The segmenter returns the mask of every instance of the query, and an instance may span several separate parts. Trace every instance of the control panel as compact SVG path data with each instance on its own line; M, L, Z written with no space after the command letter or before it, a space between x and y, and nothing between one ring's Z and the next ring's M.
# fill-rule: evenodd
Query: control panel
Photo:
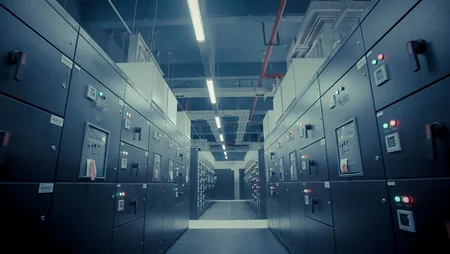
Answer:
M279 179L280 181L284 181L285 180L284 177L284 157L282 157L278 160L279 166Z
M362 176L363 172L359 142L356 118L351 119L353 120L348 121L335 129L335 134L337 139L337 143L339 170L339 177L347 177Z
M88 85L87 89L86 98L91 101L92 101L92 106L98 110L101 111L107 111L108 109L106 105L106 99L107 101L106 95L103 94L103 92L97 90L94 86L90 85Z
M107 131L88 122L86 124L84 137L80 171L79 175L80 179L84 178L88 178L93 181L97 179L105 179L106 175L107 161L108 153L109 137L110 133Z
M161 181L161 155L157 153L154 153L153 168L153 180L156 181Z
M296 150L295 150L289 154L290 168L290 180L297 180L297 163L296 154Z
M174 161L171 159L169 159L168 175L168 182L174 182Z
M415 233L416 231L413 213L412 211L404 210L397 210L397 217L400 229L403 230L410 232Z

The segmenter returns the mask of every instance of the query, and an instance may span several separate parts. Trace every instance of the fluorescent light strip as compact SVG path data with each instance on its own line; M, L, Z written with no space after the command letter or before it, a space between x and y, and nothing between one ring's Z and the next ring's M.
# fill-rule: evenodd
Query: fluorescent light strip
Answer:
M225 145L222 145L223 150L227 149L226 148Z
M224 138L222 134L220 134L219 137L220 137L220 141L223 142L224 142Z
M226 157L225 155L225 159L228 159L227 155Z
M216 104L216 98L214 88L213 80L211 79L207 79L206 81L209 94L210 98L212 104Z
M198 0L187 0L188 5L193 25L196 38L197 41L201 43L205 41L205 36L203 27L201 14L199 6Z
M221 128L221 124L220 119L217 115L215 118L215 119L217 127L217 128ZM223 136L224 135L220 134L221 138L221 141L223 141Z
M227 152L225 150L224 153L225 157L227 154Z

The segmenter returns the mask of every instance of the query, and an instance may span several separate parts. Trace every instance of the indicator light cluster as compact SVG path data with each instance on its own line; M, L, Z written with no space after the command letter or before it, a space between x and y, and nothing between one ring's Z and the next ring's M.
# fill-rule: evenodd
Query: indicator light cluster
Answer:
M383 126L384 129L387 129L391 127L395 127L399 125L399 122L396 120L393 120L389 121L389 123L384 123Z
M381 53L379 55L378 53L377 59L373 59L372 61L372 65L377 65L379 60L380 61L381 61L385 59L385 55Z
M125 192L118 192L117 195L119 197L125 197Z
M410 197L406 196L395 196L394 198L395 202L399 203L401 202L405 204L408 204L412 202L412 199Z
M128 155L128 152L126 151L122 151L123 156L124 155Z
M129 118L131 118L131 113L126 112L126 114L125 115Z

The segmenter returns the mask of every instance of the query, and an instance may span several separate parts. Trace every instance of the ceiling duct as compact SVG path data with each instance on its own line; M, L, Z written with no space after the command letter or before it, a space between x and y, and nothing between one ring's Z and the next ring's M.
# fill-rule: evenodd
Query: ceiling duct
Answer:
M287 58L288 66L294 58L325 58L341 43L341 39L346 36L345 32L352 31L347 26L358 23L358 19L364 11L370 1L357 1L350 0L346 1L311 1L300 28L295 41L291 45Z

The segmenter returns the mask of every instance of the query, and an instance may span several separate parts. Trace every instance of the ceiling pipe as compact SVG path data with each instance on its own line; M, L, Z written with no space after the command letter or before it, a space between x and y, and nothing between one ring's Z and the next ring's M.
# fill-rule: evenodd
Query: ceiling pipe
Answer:
M259 79L258 86L261 87L262 85L263 80L265 77L265 73L267 69L269 61L273 48L273 47L280 24L285 8L287 0L280 0L279 8L278 9L277 14L272 31L270 39L268 44L267 51ZM259 98L255 96L253 106L249 116L249 122L251 121L258 99Z

